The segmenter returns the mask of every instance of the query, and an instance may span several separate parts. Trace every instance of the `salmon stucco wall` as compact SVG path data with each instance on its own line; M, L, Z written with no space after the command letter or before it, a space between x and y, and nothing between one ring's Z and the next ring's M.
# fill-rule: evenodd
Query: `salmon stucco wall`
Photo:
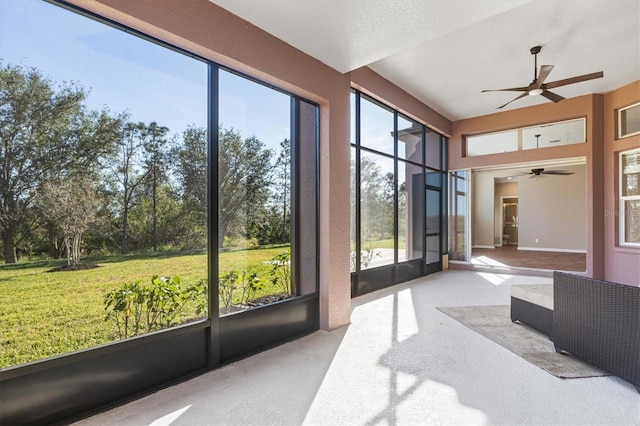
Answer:
M377 99L434 130L446 136L450 136L451 132L451 121L426 105L419 101L408 93L402 90L367 67L362 67L349 73L352 87Z
M619 193L618 164L619 152L640 147L640 134L624 138L618 138L617 119L618 109L640 102L640 79L626 86L605 95L604 100L604 185L605 189L604 210L604 229L605 279L611 281L640 287L640 248L625 247L619 244L619 208L618 199Z
M603 224L604 212L603 154L604 150L603 131L604 95L588 95L569 99L556 104L551 102L529 107L516 109L483 116L456 121L452 123L452 134L449 140L449 170L471 169L549 160L583 158L586 162L586 227L587 275L599 279L604 278L604 228ZM528 150L471 157L464 156L465 136L573 119L586 118L586 142L582 144L567 145L536 150Z

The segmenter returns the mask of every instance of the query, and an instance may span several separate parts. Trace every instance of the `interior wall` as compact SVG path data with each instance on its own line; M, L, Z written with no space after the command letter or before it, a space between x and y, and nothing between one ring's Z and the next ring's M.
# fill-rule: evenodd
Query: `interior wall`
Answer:
M501 213L500 196L518 196L519 225L518 230L518 249L525 250L586 252L586 165L581 165L559 167L575 174L559 176L543 176L539 178L531 178L527 175L517 177L517 183L495 183L495 179L506 174L502 171L481 171L473 173L472 246L478 248L491 248L501 244ZM486 202L493 199L493 203Z
M617 138L617 110L636 103L640 101L640 80L605 95L604 146L604 183L605 191L603 224L604 230L605 279L611 281L640 287L640 248L620 247L618 238L619 215L618 196L619 188L617 163L619 152L640 147L640 134L622 139Z
M585 164L561 168L575 174L562 176L544 175L536 178L524 177L519 178L519 243L517 247L521 250L564 251L586 252L586 169Z
M494 248L494 236L495 232L494 227L494 203L486 201L495 199L495 178L496 174L488 172L482 172L472 174L472 219L471 224L472 228L471 237L471 246L474 248Z

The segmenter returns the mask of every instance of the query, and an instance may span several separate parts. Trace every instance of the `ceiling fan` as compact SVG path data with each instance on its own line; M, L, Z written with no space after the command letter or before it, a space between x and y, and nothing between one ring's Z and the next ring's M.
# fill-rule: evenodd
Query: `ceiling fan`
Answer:
M571 175L575 173L565 170L546 170L546 172L544 168L534 168L528 173L523 173L523 175L531 175L530 178L542 176L540 175Z
M602 71L569 78L553 82L545 83L546 79L554 67L553 65L541 65L539 74L537 68L537 55L541 50L541 46L535 46L530 49L531 54L535 56L534 63L534 79L528 86L493 90L482 90L482 92L509 91L524 92L516 98L497 108L500 109L515 101L528 95L535 96L540 95L556 103L561 101L565 98L548 90L559 87L580 82L603 77L604 75Z

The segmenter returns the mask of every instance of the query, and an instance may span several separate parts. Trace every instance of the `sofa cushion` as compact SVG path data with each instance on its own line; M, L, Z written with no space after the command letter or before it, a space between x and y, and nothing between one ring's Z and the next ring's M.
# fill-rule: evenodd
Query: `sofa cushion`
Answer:
M529 285L511 285L511 297L519 299L537 305L544 307L550 310L554 310L553 291L553 284L533 284Z

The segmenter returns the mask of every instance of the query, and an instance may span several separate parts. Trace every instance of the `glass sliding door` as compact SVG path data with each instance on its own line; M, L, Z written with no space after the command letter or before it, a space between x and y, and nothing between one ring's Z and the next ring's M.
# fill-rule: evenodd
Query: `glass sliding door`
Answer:
M470 172L466 170L449 172L449 214L448 218L449 230L449 260L453 261L470 262L469 232L469 188Z
M425 188L426 210L425 220L426 225L425 229L426 239L426 252L425 261L427 266L427 270L434 271L441 269L442 239L443 230L442 201L443 192L442 189L442 174L439 170L435 170L428 168L425 174ZM432 164L436 163L433 160Z
M398 233L397 262L400 263L423 258L424 239L422 233L424 226L424 195L421 184L423 180L424 170L422 166L424 153L424 141L422 125L398 113L397 136L398 157L397 162L397 211Z
M440 262L441 246L440 240L441 236L441 190L431 188L427 188L426 191L426 239L427 243L426 248L426 262L428 265Z
M398 196L398 262L421 259L423 255L423 242L422 231L424 228L424 217L423 213L424 205L424 195L421 184L423 180L423 169L417 165L402 161L398 161L398 184L397 188Z

